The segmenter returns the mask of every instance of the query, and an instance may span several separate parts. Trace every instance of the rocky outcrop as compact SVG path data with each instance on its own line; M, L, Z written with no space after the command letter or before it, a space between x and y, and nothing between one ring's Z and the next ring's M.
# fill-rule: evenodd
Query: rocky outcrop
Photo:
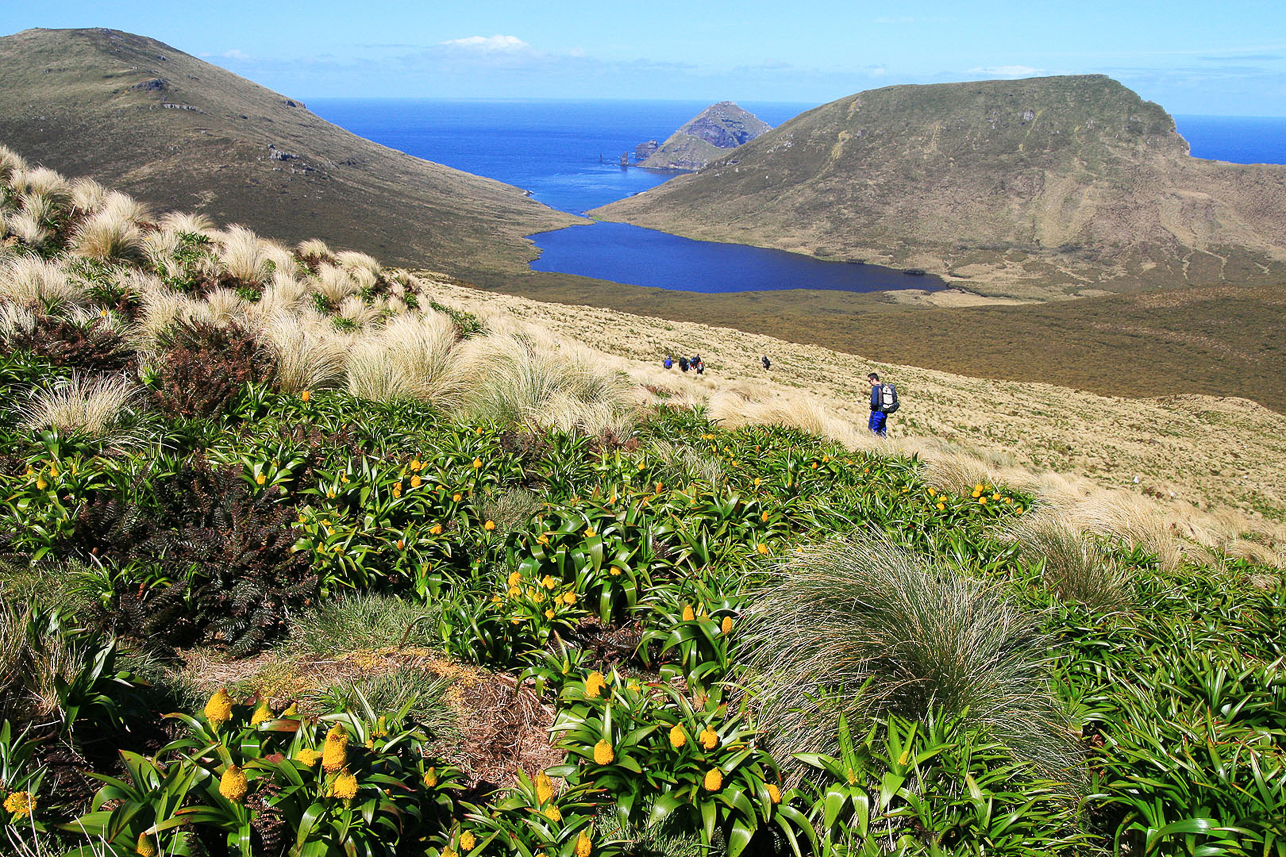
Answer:
M645 158L638 157L639 166L654 169L693 171L701 169L713 160L771 130L770 126L732 102L724 101L707 108L679 129L661 145L650 152ZM653 140L636 148L636 153L650 145L656 145Z

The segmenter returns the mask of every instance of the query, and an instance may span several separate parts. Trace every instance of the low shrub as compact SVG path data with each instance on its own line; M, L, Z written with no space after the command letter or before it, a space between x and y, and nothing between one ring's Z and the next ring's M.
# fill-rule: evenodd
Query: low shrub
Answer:
M247 332L234 323L223 327L207 324L191 323L181 325L167 333L162 339L163 350L157 359L152 373L151 396L154 403L165 415L172 418L217 417L227 415L246 385L268 383L272 377L272 361L270 353Z

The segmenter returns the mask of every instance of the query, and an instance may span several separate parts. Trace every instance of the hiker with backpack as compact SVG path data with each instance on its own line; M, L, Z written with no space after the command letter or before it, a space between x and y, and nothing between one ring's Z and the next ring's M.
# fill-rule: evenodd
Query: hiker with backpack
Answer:
M872 372L868 376L871 387L870 409L871 413L868 427L872 433L880 437L885 437L887 433L887 416L895 412L900 406L896 390L891 383L881 383L877 373Z
M663 361L663 367L667 370L672 368L674 362L671 355L667 354Z

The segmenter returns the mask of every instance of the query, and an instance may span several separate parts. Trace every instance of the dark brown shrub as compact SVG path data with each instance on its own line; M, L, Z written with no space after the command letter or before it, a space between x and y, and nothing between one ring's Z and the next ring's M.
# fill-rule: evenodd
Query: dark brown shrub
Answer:
M15 350L24 350L43 358L53 365L73 368L95 373L114 373L130 367L134 361L134 355L121 335L110 329L99 318L84 324L50 316L40 316L31 331L14 334L9 345Z
M167 337L157 372L157 382L153 392L153 401L164 414L171 417L208 417L221 415L227 412L244 386L249 383L262 383L270 380L273 366L270 354L245 330L234 324L224 327L202 324L182 326Z

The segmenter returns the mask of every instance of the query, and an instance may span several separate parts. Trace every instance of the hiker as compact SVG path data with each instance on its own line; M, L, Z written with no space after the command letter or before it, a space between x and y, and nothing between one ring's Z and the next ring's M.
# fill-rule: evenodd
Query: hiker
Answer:
M765 370L769 370L771 365L769 358L765 355L761 357L761 361L762 365Z
M868 427L872 433L880 437L887 437L887 416L895 412L900 406L896 390L891 383L882 383L877 373L871 372L867 375L871 386L870 408L871 412Z
M663 361L663 365L666 370L670 370L673 366L673 360L671 356L667 354Z
M680 357L679 362L679 366L682 372L686 373L689 369L689 360L685 357Z
M704 374L704 365L699 354L696 354L689 362L693 369L699 374Z

